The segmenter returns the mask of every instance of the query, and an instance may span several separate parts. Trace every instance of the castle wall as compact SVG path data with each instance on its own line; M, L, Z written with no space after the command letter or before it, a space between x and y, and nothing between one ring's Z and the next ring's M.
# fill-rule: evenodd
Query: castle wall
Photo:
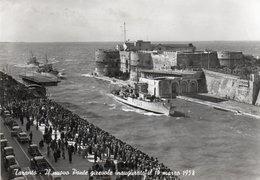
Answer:
M130 53L132 52L128 51L121 51L119 52L120 54L120 69L123 73L127 73L130 72Z
M241 102L250 104L254 104L256 100L257 96L257 91L259 91L259 80L255 81L247 80L240 79L236 76L229 75L211 71L204 70L206 81L207 89L208 93L209 93L222 97L229 99L235 100Z
M130 55L130 80L135 81L137 81L139 76L136 72L142 69L153 69L153 65L151 55L150 53L138 52L131 52Z
M96 68L95 71L98 75L103 76L112 76L110 77L117 76L120 72L120 58L119 51L109 50L97 50L95 53Z
M186 44L188 45L184 44L159 44L157 45L152 48L153 50L162 51L166 51L177 52L175 51L184 52L194 52L196 48L197 47L195 47L191 44Z
M176 54L178 53L174 52L165 52L162 54L151 54L153 63L154 70L166 70L171 69L171 66L177 66Z
M217 52L217 56L219 60L221 66L232 67L243 63L243 56L242 52L233 52L227 51L223 51L221 52Z
M255 105L260 106L260 90L259 89L257 100L256 98L256 102Z
M196 52L194 53L177 53L177 64L182 67L188 66L199 67L217 67L219 66L219 62L217 57L217 53L215 52L208 52L210 53L204 52Z

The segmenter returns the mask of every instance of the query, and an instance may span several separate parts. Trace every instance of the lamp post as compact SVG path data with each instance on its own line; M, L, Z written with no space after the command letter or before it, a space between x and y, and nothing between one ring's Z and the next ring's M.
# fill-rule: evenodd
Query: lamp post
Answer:
M1 91L1 106L3 109L4 105L5 94L4 91L5 91L4 84L5 76L4 78L4 73L2 72L0 73L1 75L1 79L0 77L1 83L1 89L0 87Z
M209 56L210 52L208 50L208 70L209 68Z

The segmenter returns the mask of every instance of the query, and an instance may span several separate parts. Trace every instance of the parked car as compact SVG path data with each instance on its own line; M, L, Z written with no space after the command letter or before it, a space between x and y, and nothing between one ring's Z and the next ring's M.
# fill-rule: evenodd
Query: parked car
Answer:
M18 126L13 126L11 130L11 135L12 137L15 136L19 136L17 135L21 132L21 128Z
M4 118L8 116L11 116L10 112L8 110L4 110Z
M8 169L7 171L8 173L9 179L12 179L18 177L22 177L22 175L17 175L17 172L21 171L21 167L17 164L13 164L15 165L11 165Z
M4 133L0 133L0 139L5 139Z
M50 175L49 179L50 177L50 180L63 180L63 178L59 175Z
M0 140L1 146L1 153L3 151L4 147L7 147L8 145L8 140L6 139L2 139Z
M41 156L41 153L40 153L37 145L35 144L31 144L30 146L29 144L28 152L32 157L37 156Z
M11 165L17 164L17 162L14 156L12 155L8 155L10 156L6 156L4 160L3 159L5 169L7 170Z
M10 128L12 129L12 127L17 126L19 126L16 120L12 119L11 118L7 124L9 127Z
M35 171L39 174L40 173L46 173L46 169L50 169L52 170L51 166L49 164L43 156L37 156L33 157L30 161L30 168Z
M19 134L18 132L17 139L20 143L21 142L29 142L29 138L26 132L20 132Z
M5 158L7 156L11 155L15 156L14 150L13 147L9 146L3 148L2 157Z
M24 176L20 176L22 177L16 177L11 180L26 180Z
M9 121L12 121L13 120L10 114L6 114L5 116L5 113L3 118L4 120L4 124L7 125L11 122Z

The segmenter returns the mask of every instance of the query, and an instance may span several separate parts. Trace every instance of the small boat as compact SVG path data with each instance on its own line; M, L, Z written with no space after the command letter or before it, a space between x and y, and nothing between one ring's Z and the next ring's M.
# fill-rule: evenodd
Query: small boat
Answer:
M29 59L27 63L27 65L30 65L39 66L40 63L38 62L36 56L33 55L32 51L29 53L31 53L31 57Z
M140 109L150 112L156 113L159 114L163 114L169 116L170 116L174 115L174 111L173 106L172 106L170 101L165 99L156 98L152 98L148 99L149 98L136 97L129 95L126 96L121 94L119 91L115 91L115 90L111 92L111 93L116 100L127 105Z
M39 64L37 69L36 72L48 77L53 78L65 79L66 77L64 72L59 72L58 70L54 69L51 63L48 63L47 55L46 54L46 59L44 64Z

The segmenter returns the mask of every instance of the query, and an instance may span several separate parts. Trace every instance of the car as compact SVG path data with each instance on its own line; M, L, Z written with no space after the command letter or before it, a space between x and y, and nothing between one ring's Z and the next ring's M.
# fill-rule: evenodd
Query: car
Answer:
M10 116L11 115L9 111L8 110L4 110L4 117Z
M1 148L1 152L3 152L4 147L7 147L8 145L8 140L6 139L2 139L0 140Z
M16 177L11 180L26 180L24 176L20 176L22 177Z
M41 156L41 153L40 153L37 145L35 144L31 144L30 146L29 144L28 152L32 157L37 156Z
M6 156L4 160L3 159L5 169L7 170L11 165L17 164L17 162L14 156L12 155L8 155L10 156Z
M37 174L42 173L42 174L46 173L47 168L48 169L51 169L52 170L51 166L49 164L43 156L37 156L33 157L30 161L30 166L31 170L33 170L37 172Z
M13 147L9 146L3 148L2 157L5 158L7 156L11 155L15 156L14 150Z
M21 132L21 128L18 126L13 126L11 130L11 135L12 137L15 136L19 136L17 135Z
M0 133L0 139L5 139L4 133Z
M4 118L4 123L5 125L9 125L9 123L13 120L11 116L12 115L4 115L3 120Z
M28 143L29 142L29 138L26 132L20 132L19 134L18 132L17 139L19 142L24 142Z
M63 178L59 175L52 175L54 174L50 175L49 179L52 180L63 180Z
M13 164L15 165L11 165L8 169L7 171L9 176L9 179L12 179L18 177L22 177L22 175L17 175L17 172L21 171L21 167L17 164Z
M8 123L7 124L9 127L10 128L12 129L13 126L19 126L17 122L13 119L10 119Z

